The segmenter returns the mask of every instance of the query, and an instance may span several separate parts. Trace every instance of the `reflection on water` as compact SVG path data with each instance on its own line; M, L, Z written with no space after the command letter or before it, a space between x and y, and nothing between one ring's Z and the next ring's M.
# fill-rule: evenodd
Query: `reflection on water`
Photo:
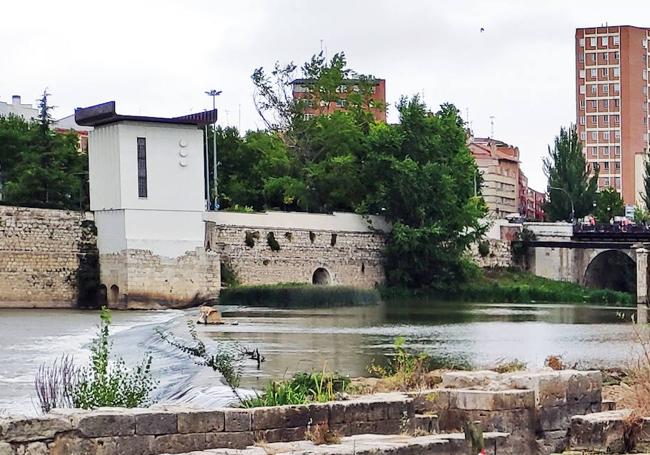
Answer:
M382 359L391 349L395 336L405 336L408 347L426 351L435 359L478 367L492 364L502 359L520 359L533 368L541 365L548 354L561 354L568 363L597 366L619 366L631 356L634 347L632 327L629 323L632 310L568 305L466 304L409 300L393 302L370 307L290 310L226 307L221 308L226 320L237 321L238 325L198 326L199 335L207 342L235 344L258 349L267 358L259 371L253 361L245 365L243 387L262 387L270 377L281 378L299 370L319 370L325 367L345 374L363 375L372 359ZM49 363L62 353L72 354L82 363L88 358L88 343L97 331L98 313L90 311L58 310L0 310L0 410L34 413L33 377L40 364ZM155 330L163 329L179 337L189 338L185 322L197 320L197 310L114 313L112 329L115 352L131 364L138 362L144 352L152 352L154 375L161 380L155 397L158 401L194 403L208 406L226 404L230 398L229 392L212 371L198 365L160 339Z

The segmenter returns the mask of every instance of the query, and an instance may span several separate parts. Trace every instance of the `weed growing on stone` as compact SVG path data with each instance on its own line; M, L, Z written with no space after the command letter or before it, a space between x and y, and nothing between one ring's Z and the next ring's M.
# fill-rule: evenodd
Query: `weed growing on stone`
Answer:
M516 359L509 361L501 359L503 360L498 361L496 366L492 370L498 373L507 373L526 370L527 366L525 362Z
M73 357L68 355L64 355L54 360L51 365L42 364L38 370L34 382L36 390L39 407L43 413L48 413L51 409L58 408L70 408L74 406L73 401L73 391L78 383L79 373L79 368L75 365Z
M402 337L397 337L394 342L394 354L389 360L386 366L379 365L373 362L368 368L369 373L375 376L382 378L387 388L402 391L425 388L427 385L427 362L429 358L427 354L423 353L417 353L413 354L406 350L405 346L405 339Z
M311 402L325 402L335 400L340 393L345 393L350 383L350 378L329 372L324 368L322 372L310 373L302 372L296 373L290 380L270 381L262 393L241 402L246 407L277 406L295 404L303 404Z
M316 445L333 444L339 444L341 441L341 435L337 432L329 429L328 424L317 424L319 425L309 426L305 434L305 437Z

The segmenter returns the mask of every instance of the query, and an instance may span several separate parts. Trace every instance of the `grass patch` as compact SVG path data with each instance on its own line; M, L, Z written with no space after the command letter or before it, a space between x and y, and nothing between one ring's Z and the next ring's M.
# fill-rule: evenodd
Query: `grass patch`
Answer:
M621 306L634 306L636 302L633 294L605 289L598 289L586 288L576 284L568 282L551 280L513 269L489 269L483 271L473 280L453 290L410 290L387 288L382 290L382 295L389 298L416 297L420 296L443 300L455 300L473 302L498 303L529 303L533 302L562 303L579 303Z
M241 286L223 289L220 294L219 301L221 305L239 305L255 307L294 308L321 308L378 304L382 298L378 290L343 286L319 286L307 284L290 284L246 286Z
M283 381L270 381L264 391L252 398L243 400L242 405L247 408L258 407L292 405L304 404L312 402L325 402L335 400L338 393L345 393L350 383L350 378L323 370L322 372L311 373L301 372L295 374L291 379Z

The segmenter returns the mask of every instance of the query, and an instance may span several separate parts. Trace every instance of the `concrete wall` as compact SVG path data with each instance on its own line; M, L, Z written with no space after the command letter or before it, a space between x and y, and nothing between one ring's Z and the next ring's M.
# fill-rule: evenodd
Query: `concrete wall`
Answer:
M13 207L0 207L0 307L75 307L78 299L88 286L94 287L97 279L97 256L95 231L91 216L83 213L69 211Z
M219 253L222 261L232 266L242 284L268 284L293 282L312 283L314 272L320 268L327 270L331 284L373 287L385 281L382 252L385 245L385 231L374 230L373 226L389 229L378 217L367 220L359 215L338 213L331 215L268 212L264 214L249 214L220 212L206 214L206 248ZM279 250L275 251L269 246L268 237L271 233L279 245ZM245 242L248 234L249 245Z

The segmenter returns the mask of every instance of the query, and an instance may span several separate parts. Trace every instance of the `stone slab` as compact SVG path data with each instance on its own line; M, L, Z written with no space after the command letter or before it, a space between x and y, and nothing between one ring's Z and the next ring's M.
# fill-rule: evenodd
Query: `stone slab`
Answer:
M36 417L16 417L4 419L0 419L0 440L7 442L24 442L51 439L58 433L68 431L72 429L72 423L67 419L58 415L47 415Z

